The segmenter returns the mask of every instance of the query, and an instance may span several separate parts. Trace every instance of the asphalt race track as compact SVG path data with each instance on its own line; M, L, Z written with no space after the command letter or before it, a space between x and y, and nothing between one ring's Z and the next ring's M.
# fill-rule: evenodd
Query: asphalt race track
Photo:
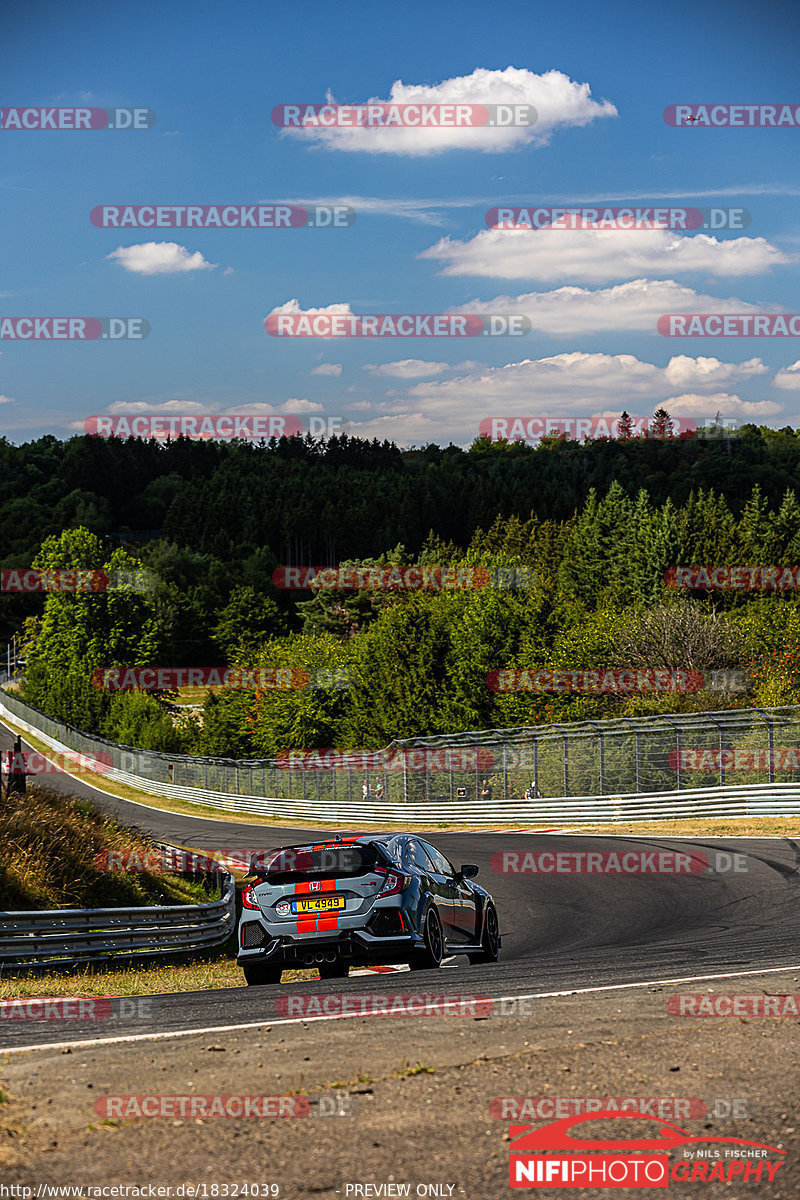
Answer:
M479 881L495 895L504 945L499 964L472 966L466 961L437 971L398 975L404 994L478 993L495 999L685 979L791 967L800 962L800 844L790 839L675 840L545 835L453 833L425 834L457 863L476 862L480 867ZM712 856L719 851L740 855L739 869L699 874L506 874L493 871L490 860L498 851L585 850L613 851L666 849ZM304 993L330 992L330 983L315 981L281 987L227 989L153 997L147 1036L282 1021L275 1008L275 996L299 985ZM275 846L304 840L305 831L202 819L158 811L102 795L85 783L55 775L46 777L49 786L92 797L106 809L166 840L206 849ZM39 1021L24 1030L17 1021L0 1026L0 1048L72 1043L97 1039L97 1022L69 1021L69 1028L44 1029ZM354 993L375 993L377 976L359 976L341 985ZM114 1037L142 1037L140 1021L120 1019L114 1023ZM0 727L0 748L10 748L14 738Z

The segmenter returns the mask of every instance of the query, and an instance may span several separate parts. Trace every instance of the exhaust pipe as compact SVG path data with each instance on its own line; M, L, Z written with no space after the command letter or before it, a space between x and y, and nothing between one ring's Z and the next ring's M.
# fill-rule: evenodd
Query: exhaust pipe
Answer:
M315 960L318 964L325 961L325 953L317 953L315 956Z
M314 960L313 954L308 953L304 955L303 960L305 964L309 965L313 964Z
M325 961L330 962L335 962L337 957L335 953L330 952L325 955Z

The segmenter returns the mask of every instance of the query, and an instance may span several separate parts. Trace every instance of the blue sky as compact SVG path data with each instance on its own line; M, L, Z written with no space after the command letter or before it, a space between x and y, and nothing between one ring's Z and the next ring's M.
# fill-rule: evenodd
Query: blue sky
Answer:
M645 416L662 404L681 417L726 416L778 426L800 422L800 351L796 338L663 338L655 330L662 312L797 312L799 128L671 128L661 114L671 103L800 104L796 62L800 7L793 2L646 5L618 0L597 4L367 3L280 5L269 2L53 3L30 0L0 16L1 106L135 106L155 110L156 125L144 131L0 131L0 196L4 249L0 291L0 316L144 316L152 331L141 343L3 341L0 347L0 431L17 443L47 433L69 437L92 413L283 413L339 419L352 434L392 438L400 444L469 443L486 416L584 416L627 411ZM357 131L337 137L281 133L269 116L278 103L323 103L329 93L339 104L403 98L536 101L540 120L530 133L453 147L446 131ZM744 206L753 216L747 231L686 235L670 231L488 232L483 214L495 205L659 202ZM535 326L525 338L279 339L266 335L263 318L293 301L303 310L341 306L354 313L525 312ZM88 218L97 204L254 204L281 200L348 203L358 211L353 227L333 230L97 229Z

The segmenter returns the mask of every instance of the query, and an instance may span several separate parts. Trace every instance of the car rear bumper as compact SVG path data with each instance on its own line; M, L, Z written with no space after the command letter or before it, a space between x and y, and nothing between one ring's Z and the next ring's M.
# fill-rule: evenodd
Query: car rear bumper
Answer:
M275 937L261 922L251 921L240 925L237 963L241 966L259 962L282 963L286 968L308 968L325 961L343 960L352 963L386 963L407 961L410 952L422 944L419 936L411 932L391 935L375 935L364 929L351 929L317 936L284 934ZM260 944L253 944L260 934Z

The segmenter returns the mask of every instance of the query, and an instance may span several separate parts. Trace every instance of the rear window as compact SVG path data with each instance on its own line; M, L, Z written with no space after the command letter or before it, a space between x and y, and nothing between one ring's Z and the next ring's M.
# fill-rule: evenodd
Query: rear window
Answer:
M373 844L342 845L332 844L309 847L289 847L269 852L262 863L252 863L252 869L270 881L276 883L294 880L333 877L355 877L366 873L376 865L386 865L379 849Z

